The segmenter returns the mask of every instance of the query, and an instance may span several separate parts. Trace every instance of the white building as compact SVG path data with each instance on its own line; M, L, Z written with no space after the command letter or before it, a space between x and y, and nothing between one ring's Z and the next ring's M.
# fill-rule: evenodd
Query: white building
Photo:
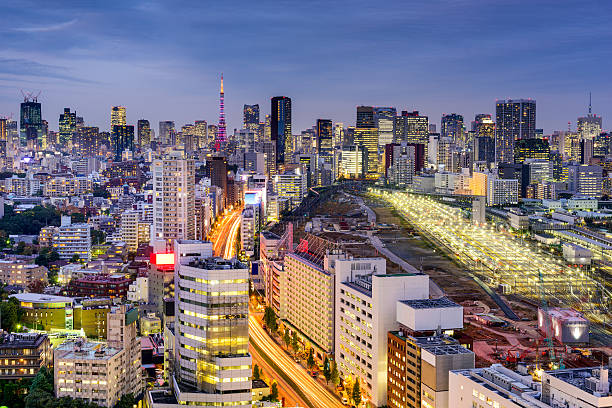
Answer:
M412 179L415 172L415 146L409 146L404 141L399 145L394 145L392 148L392 160L388 169L387 170L387 177L389 182L401 188L404 188L412 184Z
M335 260L335 355L339 371L344 378L350 378L352 382L359 378L364 398L370 401L377 407L387 404L387 333L397 328L396 315L397 300L414 299L427 299L429 295L429 277L423 274L386 274L384 259L378 258Z
M127 296L128 301L137 302L148 303L149 297L149 286L148 284L149 278L145 276L138 276L129 286Z
M519 182L515 179L503 179L493 176L489 176L487 182L487 206L494 206L514 204L518 204L519 192Z
M61 221L61 225L53 236L52 241L52 246L58 253L61 259L69 260L76 254L80 259L88 261L91 259L91 231L92 225L84 223L71 224L71 216L62 216Z
M302 200L307 194L307 176L300 167L292 171L289 171L276 175L273 182L274 192L279 198L285 198L290 200L291 208L295 208L300 204Z

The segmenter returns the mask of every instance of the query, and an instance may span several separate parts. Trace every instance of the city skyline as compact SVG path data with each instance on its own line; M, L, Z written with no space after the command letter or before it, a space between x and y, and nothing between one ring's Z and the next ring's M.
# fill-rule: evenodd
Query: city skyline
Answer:
M113 4L100 8L93 6L32 3L27 16L21 11L22 3L7 4L6 13L12 23L2 28L6 41L0 66L0 114L16 116L21 99L19 89L41 91L43 115L54 131L65 106L78 111L88 125L107 129L110 106L125 105L130 125L144 118L155 124L163 120L173 120L179 125L203 119L213 124L218 114L218 84L221 71L225 74L228 131L241 127L243 105L259 103L265 115L271 97L283 94L293 99L293 130L312 127L320 117L351 125L354 121L354 107L359 105L394 106L399 110L419 110L438 125L443 113L459 113L468 120L478 113L493 113L496 99L532 98L538 101L538 126L546 133L564 129L587 112L589 90L593 92L593 111L605 118L610 115L611 100L605 74L610 68L605 51L612 34L605 21L611 6L594 2L583 3L580 8L560 7L558 2L547 2L532 6L530 14L506 4L489 10L476 1L434 2L418 8L403 4L383 10L363 3L334 2L316 20L317 4L289 4L281 10L271 2L259 3L256 9L246 3L221 5L205 10L187 2L171 10L154 1L128 6ZM117 14L130 23L129 27L116 23ZM585 19L574 19L577 12L589 11ZM293 35L275 38L282 29ZM501 27L511 27L513 35L509 37ZM414 65L415 58L424 63Z

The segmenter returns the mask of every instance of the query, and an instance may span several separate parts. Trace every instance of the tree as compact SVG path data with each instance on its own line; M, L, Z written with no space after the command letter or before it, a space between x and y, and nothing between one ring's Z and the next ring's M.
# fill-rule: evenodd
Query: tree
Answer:
M93 190L93 196L96 197L100 197L107 198L107 199L111 197L111 195L106 188L99 186L95 186Z
M355 405L359 405L361 402L361 392L360 388L359 379L356 379L355 383L353 385L351 396Z
M270 332L275 332L278 328L277 317L272 307L268 306L267 305L264 312L264 316L263 320Z
M333 362L332 360L331 367L330 379L335 386L338 386L340 382L340 378L339 373L337 368L337 364L334 360Z
M324 360L323 367L323 374L326 380L326 384L327 382L328 384L331 379L331 369L329 360L327 356L326 356Z
M295 353L297 354L299 350L299 343L297 333L296 331L293 331L293 334L291 342L291 346L294 352Z
M42 280L37 280L32 282L27 286L29 292L32 293L42 294L46 286Z
M253 367L253 380L259 380L261 377L261 372L259 367L256 363Z
M126 394L121 397L121 398L117 403L114 408L133 408L137 403L137 401L133 394Z
M284 332L283 337L283 341L285 344L288 349L291 345L291 337L288 329L285 329Z
M278 386L276 382L274 381L271 386L270 389L270 400L273 401L278 401L279 395Z
M80 258L78 254L74 254L70 259L69 262L72 263L78 263L80 262Z
M50 263L54 262L59 260L59 253L55 250L47 247L41 249L35 261L36 264L42 266L49 268Z
M92 229L91 232L92 245L97 245L102 244L104 243L106 239L106 235L103 231L95 229Z
M79 212L73 212L71 215L71 222L74 223L84 223L86 222L86 218L85 215Z
M308 368L312 369L315 364L313 349L312 346L309 350L309 354L307 360L307 364Z
M16 298L12 297L5 301L0 303L1 317L1 322L0 324L1 328L9 332L14 332L18 330L17 326L21 320L24 313L20 306L19 302Z

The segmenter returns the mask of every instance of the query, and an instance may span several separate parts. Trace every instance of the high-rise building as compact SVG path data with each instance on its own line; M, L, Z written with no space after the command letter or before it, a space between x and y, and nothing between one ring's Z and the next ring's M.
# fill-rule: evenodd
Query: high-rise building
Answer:
M126 116L126 108L123 106L112 106L111 109L111 131L115 125L119 126L123 126L127 125Z
M100 155L101 144L98 127L81 127L74 133L73 144L74 150L79 157L95 157Z
M166 249L171 248L172 239L193 239L195 235L195 165L193 160L182 159L179 154L175 152L174 156L154 160L152 165L153 181L153 208L154 220L152 238L156 241L166 240Z
M193 131L194 137L197 139L194 141L196 144L198 149L203 149L207 147L208 143L208 126L206 120L196 120L194 126Z
M59 143L61 147L69 147L73 140L73 136L76 129L76 111L71 113L70 108L64 108L64 113L59 115Z
M165 145L173 144L175 137L175 125L174 121L159 121L159 130L158 137L160 142Z
M227 198L228 192L228 180L227 176L228 170L228 166L227 159L223 156L213 156L208 158L207 157L206 168L206 175L211 181L211 185L219 187L222 190L224 199ZM225 207L225 201L222 206Z
M172 380L174 395L179 405L231 406L238 408L250 408L252 403L251 386L252 361L248 349L249 336L248 328L249 280L249 267L235 260L226 260L211 258L212 246L211 242L176 240L175 245L175 341ZM155 407L155 395L153 390L148 396ZM204 310L201 305L208 305Z
M111 144L115 161L122 161L122 156L124 151L134 151L134 125L113 125L112 129L111 140Z
M293 153L292 119L291 98L283 96L278 96L271 99L270 136L272 141L274 141L276 146L276 164L284 164L289 162Z
M496 105L496 162L512 163L514 158L514 145L516 140L521 139L531 139L536 137L535 131L536 127L536 100L526 99L510 100L497 100Z
M589 108L587 116L583 117L579 117L577 121L577 126L578 134L581 140L586 139L593 140L601 134L602 130L602 117L596 115L592 113L592 107L589 101Z
M465 131L464 120L463 116L455 113L450 114L443 114L441 121L441 137L450 137L453 142L454 143L459 146L466 147L467 145L467 141L465 137Z
M52 243L53 247L59 254L60 259L69 260L74 256L78 256L80 260L89 261L91 257L91 224L81 223L72 224L70 216L61 216L61 225L55 233L52 239Z
M358 106L357 110L356 127L354 131L354 141L355 145L363 147L367 155L367 168L366 177L371 178L377 178L379 174L379 167L380 163L378 149L379 149L378 132L375 121L374 108L370 106Z
M7 141L7 133L8 135L7 128L7 119L5 118L0 118L0 141Z
M550 149L548 141L549 140L533 138L534 139L520 139L515 141L514 163L522 163L529 159L550 160Z
M394 138L393 142L399 144L403 142L415 144L422 144L425 148L425 155L428 156L429 128L428 116L419 115L419 111L408 112L403 110L401 116L396 116L395 121Z
M394 139L394 124L395 118L397 114L396 108L390 107L374 107L374 113L375 125L378 131L379 146L383 148L386 144L393 143Z
M332 121L328 119L317 119L317 154L331 155L333 148L333 138Z
M374 108L370 106L357 106L357 112L356 127L361 128L376 128L375 113Z
M31 97L31 95L27 95L20 107L20 144L23 146L28 146L29 149L35 149L42 146L43 142L43 129L41 109L41 104L37 101L37 97Z
M252 105L247 105L245 104L243 108L243 128L251 130L255 132L258 131L260 120L260 109L258 104Z
M223 74L221 74L220 92L219 107L219 115L218 130L216 135L215 144L215 149L217 152L224 148L227 142L226 127L225 115L224 110L224 93Z
M333 136L332 145L334 148L338 148L342 146L344 141L344 127L342 122L338 122L334 125L333 132Z
M150 122L145 119L141 119L137 121L138 134L138 138L137 142L140 147L149 147L151 140L151 131Z
M294 170L281 173L274 176L273 187L274 192L278 197L288 199L290 202L290 207L293 208L297 207L303 199L308 193L307 187L308 183L306 174L299 167Z

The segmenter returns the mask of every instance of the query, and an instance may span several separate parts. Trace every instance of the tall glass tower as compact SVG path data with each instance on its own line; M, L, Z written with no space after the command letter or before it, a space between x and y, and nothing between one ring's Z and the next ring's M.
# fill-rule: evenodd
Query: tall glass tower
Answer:
M23 146L28 146L32 147L37 146L42 146L43 138L43 128L41 110L41 104L37 102L37 97L33 97L30 95L26 95L23 102L20 107L20 144Z
M292 121L291 112L291 98L284 96L279 96L271 98L271 139L275 142L276 148L276 164L283 164L290 159L293 153Z

